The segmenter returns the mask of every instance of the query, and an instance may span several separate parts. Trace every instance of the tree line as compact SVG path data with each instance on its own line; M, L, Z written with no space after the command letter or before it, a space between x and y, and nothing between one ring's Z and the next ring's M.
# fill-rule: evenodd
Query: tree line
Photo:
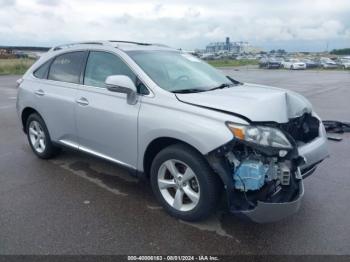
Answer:
M342 49L335 49L330 52L331 54L338 55L350 55L350 48L344 48Z

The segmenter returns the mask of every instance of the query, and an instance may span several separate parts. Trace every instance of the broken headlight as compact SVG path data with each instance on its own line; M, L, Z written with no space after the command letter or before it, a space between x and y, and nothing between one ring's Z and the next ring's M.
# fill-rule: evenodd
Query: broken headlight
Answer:
M264 146L268 146L278 148L291 149L292 145L283 133L278 129L270 127L262 126L258 126L244 125L232 123L227 123L228 127L233 134L235 138L248 142L253 143Z

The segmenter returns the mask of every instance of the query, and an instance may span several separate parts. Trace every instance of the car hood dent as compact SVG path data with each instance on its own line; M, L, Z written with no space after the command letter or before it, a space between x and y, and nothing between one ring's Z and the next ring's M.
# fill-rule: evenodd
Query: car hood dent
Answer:
M289 121L289 119L301 116L305 113L309 113L312 111L312 107L309 101L301 95L291 91L267 86L245 83L245 84L223 89L216 90L198 93L182 94L176 94L177 98L183 102L195 105L228 112L241 115L254 122L267 121L272 121L280 123L285 123Z

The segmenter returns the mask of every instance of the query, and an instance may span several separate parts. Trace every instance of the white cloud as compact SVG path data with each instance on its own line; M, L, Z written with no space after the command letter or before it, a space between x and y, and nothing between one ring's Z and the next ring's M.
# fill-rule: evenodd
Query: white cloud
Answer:
M51 6L55 6L60 5L58 4L62 1L58 0L37 0L37 3L43 5Z
M0 0L0 6L3 7L11 6L15 5L16 1L14 0Z
M277 42L290 43L307 41L309 46L312 41L318 42L323 41L345 43L350 41L350 0L327 0L315 1L287 0L283 1L275 0L260 1L256 0L247 1L241 0L234 1L228 0L222 0L218 2L206 0L179 0L175 1L165 0L152 0L148 1L134 0L125 1L103 0L20 0L0 0L0 44L43 44L49 45L64 42L97 39L122 39L140 41L162 42L177 47L187 48L204 47L207 42L214 41L223 41L224 36L230 36L232 40L244 40L267 46Z

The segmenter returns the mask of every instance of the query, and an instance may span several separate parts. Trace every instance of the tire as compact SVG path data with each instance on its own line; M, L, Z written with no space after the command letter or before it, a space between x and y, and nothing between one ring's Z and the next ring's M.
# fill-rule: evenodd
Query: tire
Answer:
M168 147L159 152L154 159L151 168L150 176L152 189L158 201L171 216L187 221L197 221L205 219L217 208L220 197L221 183L217 175L212 171L207 162L200 153L188 146L181 144L176 144ZM172 173L176 173L179 178L175 179ZM192 179L186 179L192 176Z
M293 70L294 68L293 64L290 68L290 70Z
M37 114L33 112L28 118L26 124L26 130L28 141L32 150L39 158L43 159L47 159L51 158L57 154L60 150L58 147L54 146L52 142L44 120Z

